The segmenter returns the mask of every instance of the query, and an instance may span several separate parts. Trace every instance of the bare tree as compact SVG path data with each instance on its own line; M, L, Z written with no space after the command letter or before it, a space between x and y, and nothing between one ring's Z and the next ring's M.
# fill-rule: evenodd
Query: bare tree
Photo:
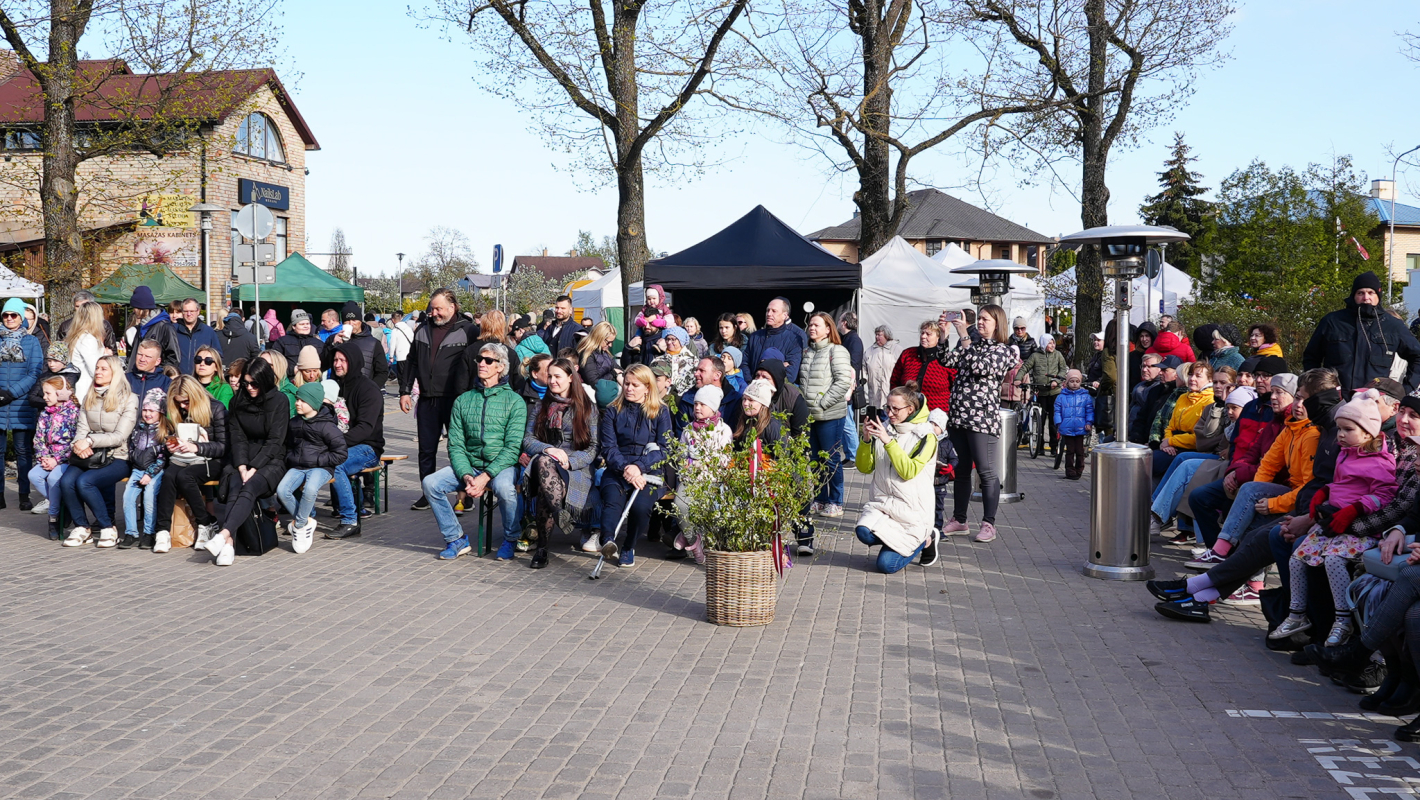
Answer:
M329 250L328 273L344 282L350 282L352 278L351 259L353 252L349 246L342 228L337 227L333 232Z
M550 142L577 156L593 176L615 179L617 190L617 259L623 271L623 291L640 278L648 253L645 242L644 182L646 169L695 168L695 150L712 136L714 125L691 108L697 97L713 90L725 40L746 8L747 0L668 0L658 3L636 0L528 3L524 0L437 0L427 19L464 30L487 56L483 83L489 90L535 110L541 130Z
M1232 0L963 0L974 18L976 34L984 41L998 41L1004 34L1029 50L1071 101L993 124L982 143L988 157L1000 149L1017 160L1033 157L1040 168L1051 168L1061 158L1080 164L1079 195L1083 228L1108 225L1106 169L1112 148L1120 143L1133 144L1144 130L1161 123L1191 94L1193 81L1200 67L1216 65L1226 57L1217 49L1232 28L1227 22L1235 7ZM1077 265L1075 330L1100 330L1103 281L1097 249L1086 247Z
M426 249L410 264L409 274L430 291L440 288L454 289L462 307L471 308L476 302L477 290L467 291L459 287L459 282L466 274L478 271L478 263L473 254L468 237L457 229L436 225L425 235Z

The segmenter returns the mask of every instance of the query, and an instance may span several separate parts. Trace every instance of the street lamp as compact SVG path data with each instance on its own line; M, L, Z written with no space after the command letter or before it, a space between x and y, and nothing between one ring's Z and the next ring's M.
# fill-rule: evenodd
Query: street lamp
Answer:
M1395 215L1396 197L1398 190L1397 172L1399 161L1405 156L1420 149L1420 145L1419 145L1398 155L1393 164L1391 194L1387 264L1387 293L1386 302L1392 302L1393 290L1393 276L1395 229Z
M405 254L401 252L396 254L399 261L397 292L398 304L398 310L403 314L403 277L402 262Z
M1153 450L1127 441L1130 282L1145 272L1148 245L1187 241L1191 237L1173 228L1157 226L1109 226L1093 228L1061 237L1061 246L1096 245L1100 250L1103 276L1115 279L1116 301L1115 319L1116 333L1115 441L1092 449L1091 526L1090 553L1084 572L1087 576L1109 580L1148 580L1155 575L1149 563L1148 517L1150 504Z
M212 213L225 210L220 206L208 203L204 201L191 206L188 211L200 214L200 225L202 233L202 259L203 287L207 295L207 321L209 325L214 322L213 305L211 301L210 250L210 235L212 228Z

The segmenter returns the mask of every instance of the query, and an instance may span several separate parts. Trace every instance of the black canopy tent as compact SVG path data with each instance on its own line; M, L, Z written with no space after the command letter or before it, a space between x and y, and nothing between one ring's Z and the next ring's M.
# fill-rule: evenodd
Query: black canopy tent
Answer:
M646 287L657 283L673 294L675 312L683 316L696 316L709 337L713 338L714 318L722 312L749 312L760 322L769 300L782 295L791 301L793 322L804 324L803 302L812 302L816 310L833 311L852 305L854 292L861 287L861 265L845 262L797 233L761 205L713 236L678 253L647 262L644 272Z

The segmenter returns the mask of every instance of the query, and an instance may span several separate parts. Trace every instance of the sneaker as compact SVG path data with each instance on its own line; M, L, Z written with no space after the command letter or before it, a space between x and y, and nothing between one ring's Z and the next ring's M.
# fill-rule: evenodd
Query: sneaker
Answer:
M461 500L453 506L456 515L461 517L465 512L465 500Z
M810 515L817 515L821 512L823 508L823 504L817 501L811 503L809 510Z
M797 548L797 555L803 557L812 557L815 551L811 545L805 544L800 544Z
M515 552L515 543L505 540L500 547L495 556L495 560L500 561L510 561L514 560Z
M125 550L130 549L137 545L139 537L125 534L120 537L117 545L117 549Z
M357 515L359 519L368 519L373 517L375 513L372 507L366 506L362 506L358 511Z
M422 496L412 504L410 508L413 510L420 511L429 510L430 506L427 497Z
M1226 560L1224 556L1219 555L1210 549L1207 549L1204 553L1192 560L1185 562L1184 566L1191 569L1206 571L1222 563Z
M601 546L600 551L603 558L607 561L616 561L619 557L620 551L615 541L609 540Z
M213 562L217 566L231 566L234 562L234 547L232 543L228 542L225 546L220 549Z
M75 527L61 544L66 547L77 547L88 543L91 539L91 534L89 528L79 527Z
M940 533L935 529L930 532L927 541L922 549L919 564L924 567L930 566L936 563L938 559L938 550L937 545Z
M112 526L101 529L97 543L97 547L102 548L112 548L117 544L118 538L118 533L115 527Z
M1184 621L1206 623L1211 621L1210 614L1210 604L1206 602L1197 600L1190 595L1178 600L1160 602L1155 605L1156 612L1167 618Z
M1267 638L1276 640L1286 638L1296 633L1309 630L1313 624L1304 614L1290 613L1288 617L1275 629L1268 634Z
M1176 547L1193 547L1196 540L1195 536L1191 533L1185 532L1181 532L1166 541L1166 545Z
M44 514L48 512L49 508L49 503L48 499L44 499L30 509L31 513L36 514Z
M293 553L302 554L308 551L313 543L313 534L316 528L316 521L313 517L309 517L304 525L296 526L293 519L291 529Z
M332 530L325 533L323 538L337 540L358 537L362 535L361 525L358 521L353 524L347 524L343 523Z
M584 538L581 543L580 548L581 552L595 554L600 550L601 546L599 534L593 533Z
M155 535L154 543L151 551L156 554L168 553L171 549L171 534L165 531Z
M996 531L993 524L988 522L983 522L980 527L978 533L973 540L979 543L988 543L994 540L997 536Z
M1150 512L1149 523L1149 532L1151 536L1161 536L1163 533L1163 521L1156 515Z
M959 522L953 519L946 524L940 531L945 536L950 536L955 534L966 535L969 533L969 526L964 522Z
M1220 602L1227 605L1234 606L1260 606L1260 593L1246 583Z
M531 544L529 540L525 538L520 538L515 546L516 552L527 552L531 549Z
M828 518L838 518L844 515L843 507L839 504L830 503L823 506L821 512L821 516Z
M1197 559L1201 557L1206 553L1209 552L1209 548L1205 547L1201 547L1193 546L1190 551L1192 559Z
M1364 669L1357 673L1342 675L1341 684L1354 694L1370 695L1376 692L1384 682L1388 674L1385 665L1372 661ZM1391 716L1408 715L1415 712L1405 709L1402 713L1390 712Z
M30 498L27 493L19 498L18 507L20 512L33 512L33 506Z
M1325 647L1338 647L1346 642L1351 636L1354 630L1351 616L1338 614L1325 642Z
M1373 651L1365 646L1360 637L1352 637L1338 647L1326 648L1313 644L1307 646L1306 651L1313 659L1315 663L1323 664L1334 670L1347 671L1357 671L1363 668L1371 659Z
M195 532L193 545L192 546L194 550L205 550L207 542L211 536L211 531L209 526L198 526ZM158 533L168 533L170 538L170 532L166 531L161 531Z
M469 541L467 537L461 537L457 539L446 543L446 548L437 556L441 560L454 560L463 555L469 553L472 549Z
M1159 600L1167 602L1172 602L1189 596L1186 587L1186 579L1176 580L1150 580L1146 582L1146 589Z
M620 553L618 565L621 568L631 569L636 566L634 555L634 551L630 550L625 550Z

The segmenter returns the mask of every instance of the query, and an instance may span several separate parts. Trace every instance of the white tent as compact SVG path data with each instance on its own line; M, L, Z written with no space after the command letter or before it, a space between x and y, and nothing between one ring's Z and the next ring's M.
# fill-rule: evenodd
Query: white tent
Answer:
M1161 313L1176 314L1178 304L1194 298L1195 281L1186 273L1165 262L1158 277L1151 280L1143 275L1131 281L1131 324L1137 325L1148 318L1157 318ZM1074 306L1075 267L1063 271L1054 281L1061 293L1068 296L1050 298L1051 305ZM1112 312L1106 311L1103 316L1105 320L1112 319ZM1112 295L1112 288L1107 294Z
M23 278L4 266L0 266L0 298L8 298L12 297L37 299L44 296L45 291L43 286Z
M603 309L620 307L622 286L619 270L613 270L595 280L590 284L573 290L571 294L572 303L575 308L582 308L584 316L591 318L595 323L603 320Z
M971 264L978 260L972 256L966 251L954 243L948 243L943 249L930 258L950 269Z

